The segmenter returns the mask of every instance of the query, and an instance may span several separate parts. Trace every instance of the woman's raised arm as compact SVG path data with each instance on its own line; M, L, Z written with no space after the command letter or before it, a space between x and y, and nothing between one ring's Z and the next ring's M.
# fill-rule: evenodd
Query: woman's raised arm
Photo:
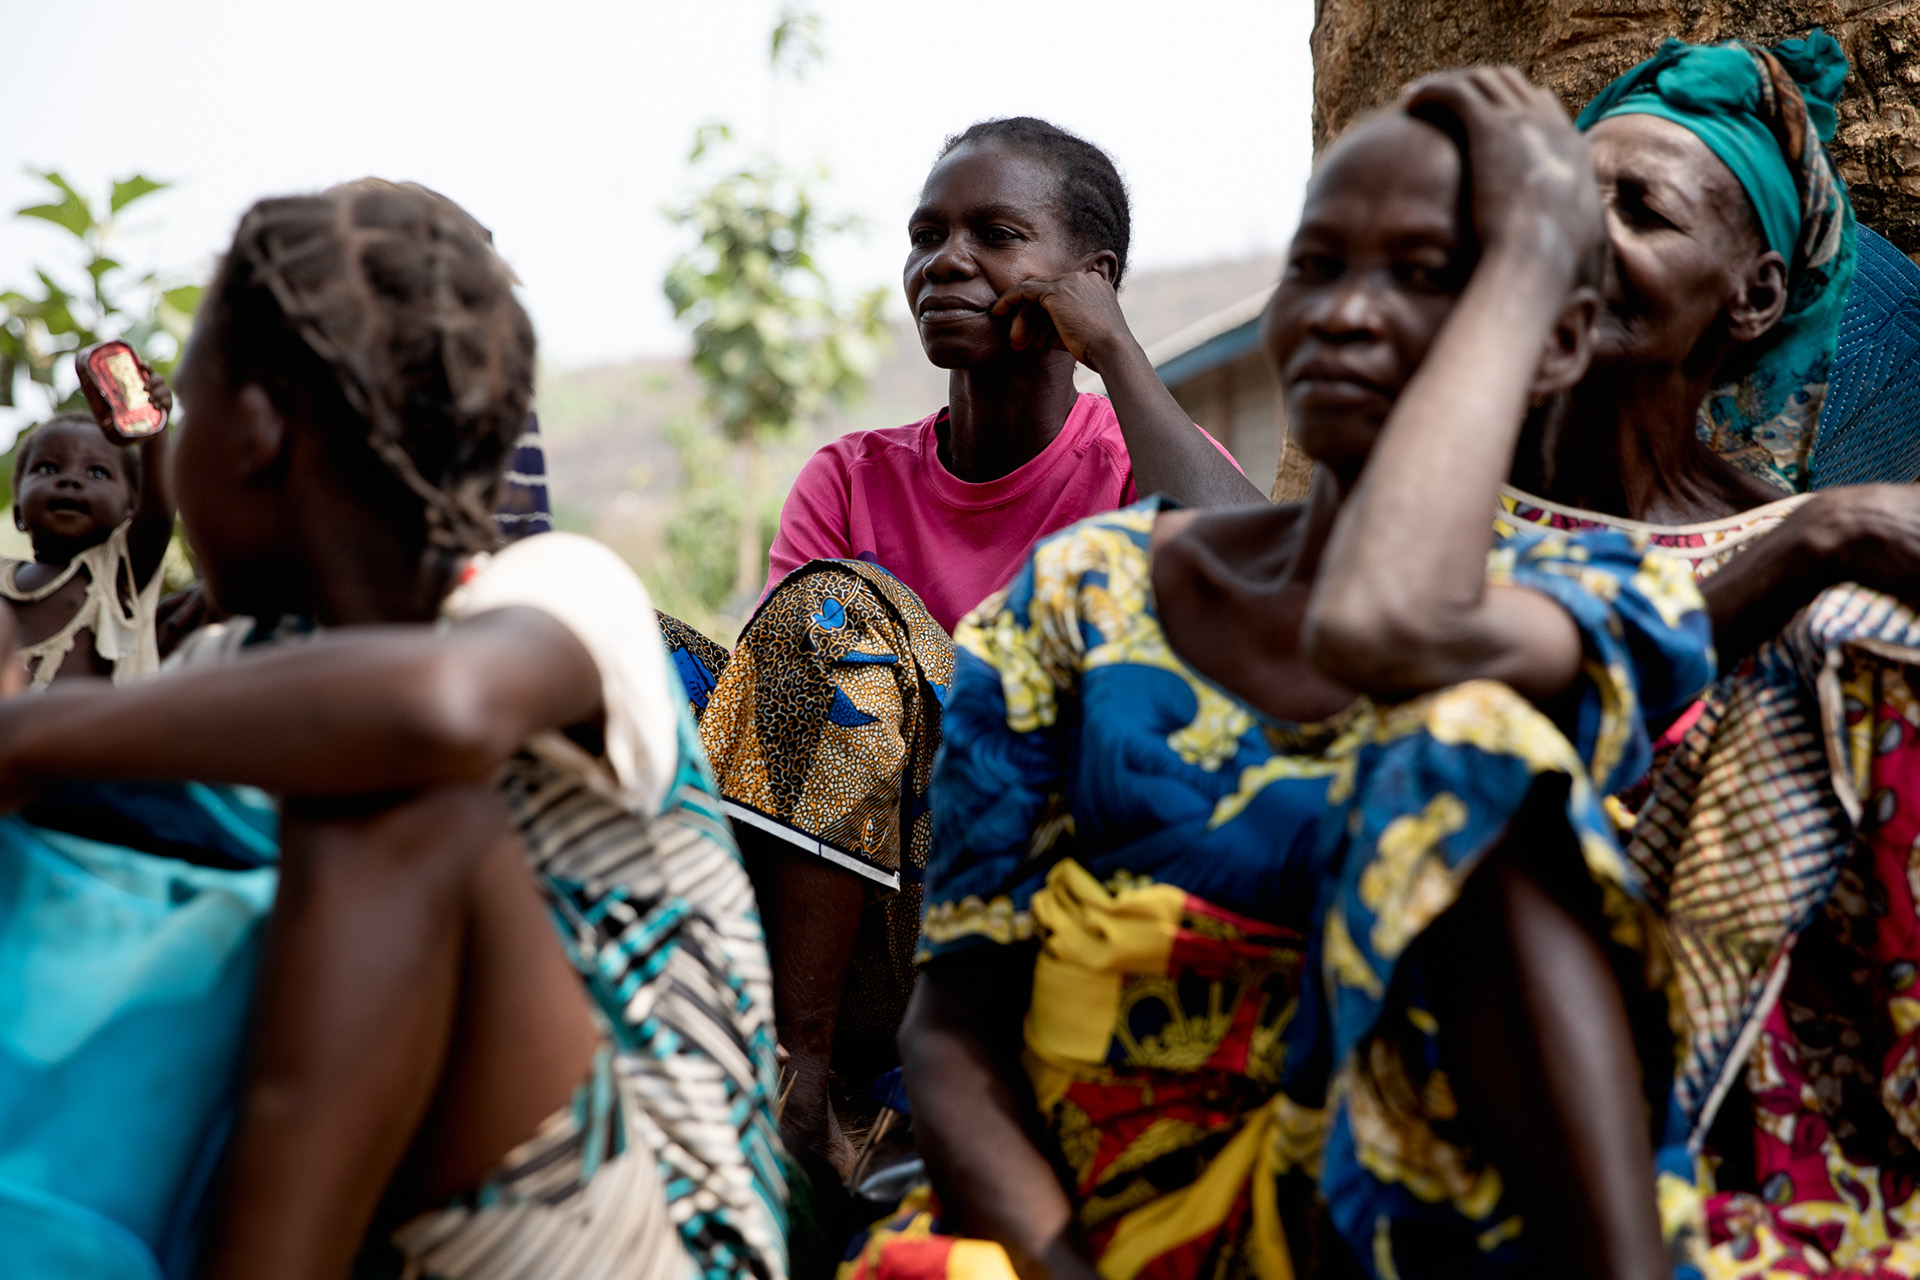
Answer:
M1057 344L1102 377L1127 446L1138 494L1164 493L1186 507L1212 507L1263 503L1268 499L1191 419L1162 382L1126 322L1110 279L1098 271L1086 270L1055 277L1023 280L995 303L994 315L1014 314L1009 340L1017 350Z
M483 613L441 631L420 625L356 627L291 646L245 655L211 668L173 672L124 687L80 682L0 705L0 803L17 803L42 782L70 779L193 781L250 785L286 795L338 795L484 781L535 732L592 723L601 714L602 682L590 653L562 623L536 608L514 607Z
M1464 130L1474 224L1482 248L1474 273L1421 366L1401 393L1341 514L1320 568L1304 631L1307 652L1317 666L1350 688L1381 696L1405 695L1481 677L1501 679L1529 697L1547 698L1568 688L1578 674L1582 644L1572 618L1544 595L1485 583L1492 515L1532 398L1571 385L1585 370L1599 300L1595 290L1576 285L1583 263L1597 252L1605 231L1586 149L1556 100L1510 68L1482 68L1437 78L1414 88L1407 106L1452 115Z

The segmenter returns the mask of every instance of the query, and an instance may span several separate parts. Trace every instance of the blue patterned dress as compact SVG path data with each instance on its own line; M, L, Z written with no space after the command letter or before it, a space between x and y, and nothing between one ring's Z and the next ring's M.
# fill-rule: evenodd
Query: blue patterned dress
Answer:
M1232 1263L1266 1275L1287 1249L1288 1182L1315 1176L1350 1251L1379 1276L1524 1273L1533 1258L1498 1171L1476 1153L1439 1066L1436 1019L1424 1005L1417 938L1448 907L1535 786L1563 778L1566 819L1602 896L1615 943L1636 957L1656 957L1602 798L1646 771L1649 724L1683 707L1714 674L1709 627L1689 572L1628 536L1528 532L1500 540L1489 556L1488 582L1535 589L1565 606L1584 636L1585 670L1564 728L1502 684L1479 680L1388 706L1362 701L1319 725L1281 723L1211 683L1171 651L1155 611L1148 544L1161 503L1152 500L1083 522L1039 544L1018 576L961 624L944 755L934 778L935 840L927 878L922 964L991 946L1031 945L1037 957L1025 1057L1042 1113L1077 1183L1081 1230L1106 1276L1202 1274Z

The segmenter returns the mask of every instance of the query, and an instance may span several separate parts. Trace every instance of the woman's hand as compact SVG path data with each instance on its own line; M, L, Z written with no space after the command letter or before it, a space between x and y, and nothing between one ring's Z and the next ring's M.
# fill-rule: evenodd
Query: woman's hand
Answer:
M1920 486L1878 484L1843 487L1821 491L1805 506L1816 551L1825 551L1834 561L1834 581L1853 581L1895 596L1908 605L1920 606Z
M1721 670L1726 670L1781 632L1797 612L1828 587L1850 580L1894 596L1910 606L1920 607L1920 487L1883 484L1839 487L1818 492L1776 529L1757 539L1702 583Z
M1585 139L1575 130L1562 105L1550 91L1530 83L1515 67L1495 65L1445 73L1417 81L1404 92L1401 105L1411 114L1447 127L1454 124L1464 135L1474 229L1485 253L1508 248L1526 248L1564 255L1571 272L1589 255L1599 252L1605 240L1604 214Z
M1126 322L1113 287L1105 275L1095 271L1078 271L1059 276L1030 278L1015 285L997 300L990 312L995 317L1013 316L1008 339L1014 350L1063 349L1096 373L1106 374L1101 361L1117 352L1117 344L1137 345Z

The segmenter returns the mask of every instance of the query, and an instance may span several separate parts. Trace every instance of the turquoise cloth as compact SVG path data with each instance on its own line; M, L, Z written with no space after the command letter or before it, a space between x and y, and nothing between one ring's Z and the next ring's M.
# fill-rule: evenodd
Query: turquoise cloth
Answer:
M1844 186L1823 144L1834 135L1835 106L1849 67L1836 41L1817 28L1808 37L1766 48L1740 43L1700 47L1669 38L1655 56L1619 77L1588 104L1576 122L1583 131L1613 116L1647 113L1691 130L1734 173L1753 204L1767 245L1786 260L1788 305L1776 327L1741 352L1726 384L1710 393L1700 413L1702 438L1742 469L1786 491L1805 491L1811 484L1810 461L1856 255L1856 223Z
M226 871L77 837L0 817L0 1274L16 1280L159 1276L190 1266L192 1218L217 1158L232 1110L261 929L275 894L277 871L271 866ZM202 788L172 788L181 830L204 822L223 856L272 846L273 813L259 794ZM167 801L157 788L141 788L132 807L156 815Z

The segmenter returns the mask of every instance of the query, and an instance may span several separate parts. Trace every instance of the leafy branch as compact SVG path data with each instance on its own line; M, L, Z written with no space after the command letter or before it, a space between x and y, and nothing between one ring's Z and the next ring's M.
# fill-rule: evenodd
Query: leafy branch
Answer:
M36 268L34 283L0 292L0 406L14 407L20 377L41 388L50 412L80 409L84 402L70 374L72 353L96 343L116 338L126 340L163 374L171 372L183 346L204 287L195 283L166 288L158 272L136 274L109 252L124 210L168 186L139 174L114 182L103 206L97 207L56 171L35 172L50 188L48 201L17 209L15 217L43 221L68 232L76 242L78 264L88 283L70 290L44 267Z

